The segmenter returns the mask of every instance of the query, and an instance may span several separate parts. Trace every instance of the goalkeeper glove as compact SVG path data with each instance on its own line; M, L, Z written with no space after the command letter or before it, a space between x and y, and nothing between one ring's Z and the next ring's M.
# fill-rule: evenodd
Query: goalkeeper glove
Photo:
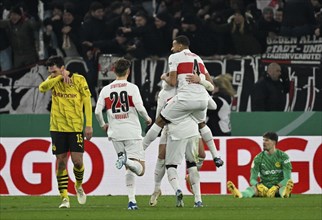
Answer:
M273 198L273 196L274 198L277 191L278 193L279 187L278 185L277 185L275 185L271 187L267 192L267 197Z
M268 189L265 185L261 183L257 183L256 186L258 192L258 196L261 197L266 197L268 190Z
M222 159L218 157L215 157L214 160L215 164L217 168L221 167L224 163Z

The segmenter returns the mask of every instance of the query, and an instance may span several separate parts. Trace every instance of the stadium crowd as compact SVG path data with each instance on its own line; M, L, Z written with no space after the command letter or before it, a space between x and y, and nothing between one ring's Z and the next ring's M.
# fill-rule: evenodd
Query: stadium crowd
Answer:
M132 1L124 0L116 0L112 1L100 0L94 1L88 0L82 1L42 0L43 5L42 9L37 8L40 1L13 0L15 1L2 1L1 10L0 34L1 64L2 71L34 63L38 59L36 51L40 51L41 58L45 59L52 55L73 56L81 56L87 61L90 71L96 71L95 60L99 54L115 54L140 59L148 57L168 57L174 36L187 35L191 41L191 50L202 56L225 55L229 54L248 55L260 54L266 51L266 38L279 35L290 36L315 35L320 36L321 22L321 0L272 0L268 6L262 6L259 0L257 2L250 0L205 0L162 0L152 1L136 0ZM39 50L43 40L44 46L43 51ZM43 34L42 40L38 34L40 30ZM95 83L94 79L88 83Z

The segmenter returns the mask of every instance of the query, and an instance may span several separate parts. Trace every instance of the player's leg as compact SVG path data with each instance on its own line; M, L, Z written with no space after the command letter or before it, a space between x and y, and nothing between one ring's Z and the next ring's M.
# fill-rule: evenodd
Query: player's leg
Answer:
M160 115L157 118L155 122L151 127L147 133L143 140L143 145L145 150L148 146L149 146L151 142L155 140L164 126L169 123L174 123L177 121L181 122L180 121L184 118L190 115L191 112L189 110L183 100L178 100L178 96L176 96L169 100L165 106L161 111Z
M62 202L59 208L69 208L70 206L67 188L68 188L68 181L67 162L68 158L67 153L69 149L68 146L66 133L59 132L55 132L51 131L52 145L52 152L56 157L57 162L56 173L56 177L58 185L58 188Z
M217 149L213 140L213 136L211 131L209 127L207 126L205 122L207 109L208 102L206 101L200 104L203 104L201 105L206 107L205 108L198 110L192 112L192 117L198 122L199 130L201 136L204 141L207 145L211 153L215 163L216 167L219 167L223 165L223 161L222 160L219 156L217 150Z
M130 210L134 210L138 209L138 208L135 196L136 192L136 186L135 181L136 175L131 170L127 169L126 171L125 178L126 187L128 192L128 209Z
M294 184L292 180L290 179L288 180L286 185L281 187L279 190L279 194L281 195L281 198L289 198L293 188Z
M156 120L155 122L148 131L145 136L143 140L143 146L145 150L158 136L163 127L167 124L167 122L164 118L163 116L159 115Z
M136 174L136 175L141 176L144 174L145 170L145 153L143 149L142 141L140 140L113 141L114 140L112 140L115 151L117 152L118 158L115 165L119 169L120 169L124 166L128 169L129 169Z
M119 156L122 152L125 157L126 155L123 165L126 167L125 182L128 192L128 200L129 198L128 207L129 210L134 210L139 209L136 202L135 195L136 186L135 175L140 176L144 174L145 166L144 159L145 161L145 155L142 144L141 140L114 141L112 141L114 148ZM118 161L121 158L119 157Z
M87 197L82 187L83 180L84 174L84 169L85 171L83 160L84 146L84 142L83 133L81 132L75 132L77 133L72 133L68 134L68 141L70 148L70 152L71 158L73 165L73 174L74 172L76 182L75 183L75 189L77 197L79 204L85 204L86 202Z
M203 205L201 197L200 180L200 176L197 168L196 163L198 155L199 147L199 138L200 137L197 136L189 138L189 139L186 146L186 150L185 154L186 158L186 163L189 175L189 180L194 196L194 207L203 207Z
M200 124L199 122L199 130L203 140L205 141L211 153L215 163L216 167L220 167L221 166L224 164L223 160L221 159L217 151L217 149L213 140L213 138L212 133L210 129L206 124L205 122L201 122Z
M234 184L232 181L228 181L227 184L228 191L235 197L238 198L242 198L243 196L242 194Z
M202 138L199 138L198 154L197 168L198 170L198 172L201 168L205 159L206 155L204 147L204 142L203 144Z
M178 173L177 172L177 166L181 163L184 158L186 142L186 140L175 141L170 139L169 137L167 142L166 149L166 158L165 156L166 165L168 180L174 191L176 196L176 206L179 207L184 207L182 190L180 189Z
M166 141L166 137L167 139L166 132L166 126L161 133L159 148L159 152L154 173L154 191L152 195L151 194L150 203L149 201L150 206L156 206L158 197L161 195L161 182L165 173L165 159Z

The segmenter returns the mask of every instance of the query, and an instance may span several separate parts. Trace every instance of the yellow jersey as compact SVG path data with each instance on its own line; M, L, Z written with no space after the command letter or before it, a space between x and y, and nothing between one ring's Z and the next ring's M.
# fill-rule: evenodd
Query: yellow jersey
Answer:
M86 126L92 127L92 115L91 94L89 90L88 85L84 77L76 73L74 73L69 75L72 81L72 84L64 83L62 75L54 77L49 76L46 80L39 85L40 92L45 92L51 89L52 95L52 102L50 118L50 131L67 132L82 132L84 124L84 115L83 111L85 110Z

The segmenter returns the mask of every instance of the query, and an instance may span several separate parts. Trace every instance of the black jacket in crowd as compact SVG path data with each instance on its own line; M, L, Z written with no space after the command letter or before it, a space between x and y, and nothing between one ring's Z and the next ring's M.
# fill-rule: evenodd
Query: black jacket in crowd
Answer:
M289 77L282 74L284 76L280 79L282 80L274 81L268 75L258 80L258 82L254 84L254 87L251 98L251 103L252 111L284 111L286 103L286 95L289 91L290 85Z

